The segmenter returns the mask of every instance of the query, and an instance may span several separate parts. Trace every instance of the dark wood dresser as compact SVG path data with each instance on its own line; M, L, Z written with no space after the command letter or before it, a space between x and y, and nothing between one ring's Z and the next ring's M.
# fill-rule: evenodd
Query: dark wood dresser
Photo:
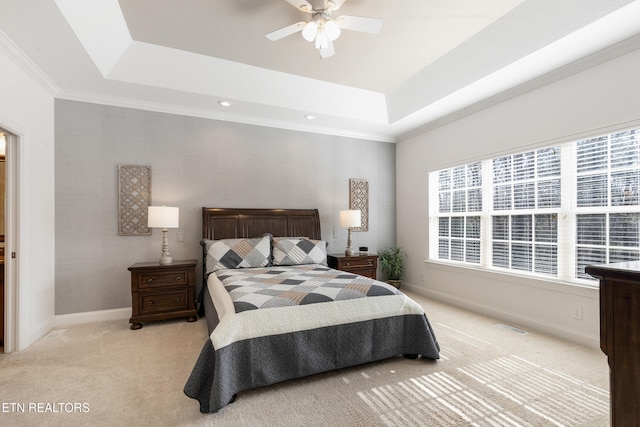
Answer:
M327 257L328 266L332 268L376 279L377 271L377 263L378 255L359 255L347 256L343 254L329 254Z
M190 322L197 321L197 313L195 307L195 274L196 260L175 261L168 265L161 265L157 262L136 263L128 268L131 273L132 315L130 319L131 329L138 329L142 328L142 322L184 317Z
M640 426L640 261L588 266L584 271L600 280L600 347L607 356L610 369L610 379L611 425L628 427L633 426Z

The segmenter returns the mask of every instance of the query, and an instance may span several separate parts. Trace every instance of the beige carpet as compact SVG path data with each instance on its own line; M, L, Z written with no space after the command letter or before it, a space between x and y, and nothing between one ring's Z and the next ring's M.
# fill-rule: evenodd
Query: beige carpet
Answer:
M131 331L127 322L103 322L56 330L23 352L0 356L0 425L29 426L63 426L86 425L123 426L145 425L278 426L609 426L608 368L605 356L598 350L574 345L533 332L523 334L503 326L494 320L458 309L411 294L424 306L442 348L440 361L408 360L401 357L245 392L235 402L216 414L199 414L197 402L185 396L182 389L206 337L206 322L188 323L180 320L146 324L142 330Z

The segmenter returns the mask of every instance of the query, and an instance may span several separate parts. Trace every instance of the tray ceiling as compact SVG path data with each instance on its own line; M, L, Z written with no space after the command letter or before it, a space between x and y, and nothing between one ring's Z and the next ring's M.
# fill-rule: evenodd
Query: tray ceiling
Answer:
M385 0L347 0L337 14L374 17L384 20L381 32L375 35L344 30L334 43L336 55L320 60L317 50L298 33L273 43L264 34L309 17L283 0L179 0L30 0L0 0L0 42L38 75L58 97L264 125L388 141L401 139L419 130L460 114L466 114L493 99L497 100L578 71L609 57L639 47L640 1L620 0L454 0L406 0L398 3ZM218 103L224 99L232 104L226 108Z

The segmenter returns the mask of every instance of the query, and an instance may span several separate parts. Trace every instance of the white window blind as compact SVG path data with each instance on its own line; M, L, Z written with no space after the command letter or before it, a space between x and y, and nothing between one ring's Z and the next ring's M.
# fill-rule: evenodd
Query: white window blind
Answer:
M438 241L438 258L476 264L480 262L480 227L481 221L478 213L482 211L482 163L474 163L467 165L445 170L438 172L438 224L437 229Z
M557 214L561 204L560 190L561 186L560 147L549 148L506 156L493 160L493 207L491 211L493 232L492 257L492 266L496 267L554 275L557 273Z
M583 271L587 265L640 259L640 128L570 143L512 154L430 173L432 233L438 236L431 239L430 256L435 259L473 264L490 269L506 269L527 274L558 277L564 280L593 279Z
M607 263L636 260L640 259L640 244L638 202L638 192L640 175L639 130L631 130L578 142L576 165L577 176L576 241L576 277L590 278L584 271L584 267L591 264Z

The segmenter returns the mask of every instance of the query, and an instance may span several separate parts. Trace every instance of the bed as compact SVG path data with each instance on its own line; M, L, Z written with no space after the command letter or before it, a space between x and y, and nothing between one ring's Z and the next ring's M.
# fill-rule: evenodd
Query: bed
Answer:
M215 413L236 399L241 391L292 379L403 355L412 358L439 359L439 346L425 313L419 305L391 285L368 278L328 268L326 264L326 242L321 240L319 214L316 209L248 209L202 208L203 285L199 302L203 308L209 334L184 389L186 395L199 401L201 413Z

